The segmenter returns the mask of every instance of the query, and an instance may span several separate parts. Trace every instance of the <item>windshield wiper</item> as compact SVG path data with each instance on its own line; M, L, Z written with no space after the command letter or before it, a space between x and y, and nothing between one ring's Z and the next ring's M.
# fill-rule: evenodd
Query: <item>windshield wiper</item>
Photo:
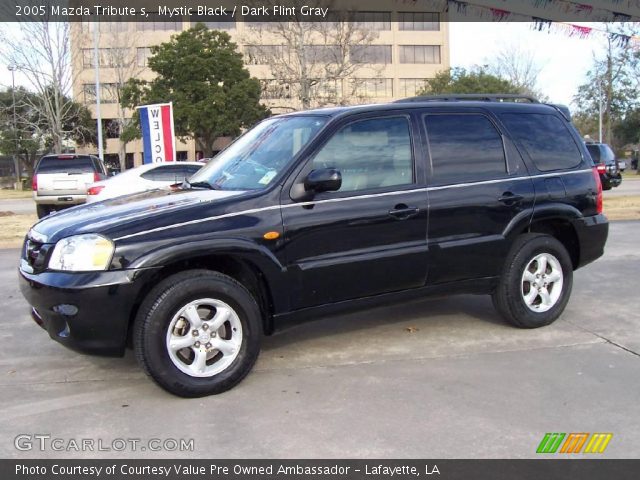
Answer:
M189 181L185 179L183 184L183 188L189 189L196 188L203 188L213 190L220 190L221 188L219 185L210 183L205 181L189 182Z

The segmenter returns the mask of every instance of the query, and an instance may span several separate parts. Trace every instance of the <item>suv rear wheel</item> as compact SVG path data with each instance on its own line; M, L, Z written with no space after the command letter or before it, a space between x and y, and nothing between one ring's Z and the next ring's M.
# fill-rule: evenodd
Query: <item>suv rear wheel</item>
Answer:
M261 327L261 315L255 300L245 288L233 279L220 273L206 270L190 270L168 277L150 292L141 306L134 327L134 347L136 356L145 371L158 384L171 393L185 397L196 397L221 393L233 387L247 375L257 359L260 347Z
M565 308L571 294L573 269L570 257L564 246L552 236L540 234L524 234L517 239L507 257L499 284L492 296L494 305L500 314L513 325L523 328L535 328L547 325L556 320Z
M51 213L52 209L49 205L37 204L36 207L37 215L39 219L44 217Z

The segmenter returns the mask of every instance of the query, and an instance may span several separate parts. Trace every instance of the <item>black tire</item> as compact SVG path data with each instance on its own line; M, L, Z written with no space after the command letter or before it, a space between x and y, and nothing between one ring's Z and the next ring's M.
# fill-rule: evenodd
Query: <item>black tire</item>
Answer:
M39 219L40 219L46 216L50 213L52 209L51 207L47 205L37 204L36 207L37 215Z
M230 389L240 382L251 370L259 354L262 330L261 313L255 300L246 288L232 278L217 272L206 270L189 270L168 277L151 290L141 305L134 323L133 339L135 355L143 370L160 386L169 392L182 397L198 397L221 393ZM242 327L242 341L237 355L231 364L222 371L212 376L202 377L191 376L179 369L171 358L167 347L167 332L173 317L179 312L182 307L199 298L214 298L225 303L235 311Z
M494 305L498 312L511 324L520 328L536 328L548 325L557 319L564 310L571 294L573 275L573 266L569 255L565 247L556 239L550 235L531 233L519 235L515 241L506 259L498 286L492 295ZM552 255L560 264L562 271L563 281L559 296L551 308L545 311L534 311L525 303L524 294L523 276L525 269L536 256L544 253ZM528 291L533 288L531 283L527 283ZM542 297L536 297L540 302Z

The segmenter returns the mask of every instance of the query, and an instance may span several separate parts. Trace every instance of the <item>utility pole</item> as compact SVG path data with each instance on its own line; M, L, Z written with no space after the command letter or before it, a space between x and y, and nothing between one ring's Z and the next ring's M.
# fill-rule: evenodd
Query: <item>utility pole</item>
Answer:
M603 138L603 115L602 92L602 82L598 77L598 94L599 116L599 135L598 139L599 143L602 143Z
M98 135L98 155L101 161L104 162L103 139L102 125L101 108L100 82L99 47L99 27L100 23L97 21L93 21L94 37L94 55L95 77L96 103L97 137Z
M15 175L16 179L15 190L22 190L22 184L20 164L18 156L18 150L19 146L17 132L16 100L15 97L15 72L18 67L16 64L11 64L6 68L11 72L12 80L12 96L13 118L13 125L15 145L15 149L13 157Z

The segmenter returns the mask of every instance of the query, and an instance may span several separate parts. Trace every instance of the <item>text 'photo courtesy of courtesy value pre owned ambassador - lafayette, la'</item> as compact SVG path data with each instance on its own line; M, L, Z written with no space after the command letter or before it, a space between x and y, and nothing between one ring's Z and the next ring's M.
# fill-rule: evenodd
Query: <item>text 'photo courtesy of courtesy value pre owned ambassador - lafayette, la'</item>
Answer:
M192 397L221 393L233 387L249 373L258 356L262 339L285 325L348 308L360 308L433 294L490 294L498 314L516 327L533 328L550 324L565 310L571 291L574 270L602 256L609 226L602 212L602 188L597 170L565 108L528 99L486 95L466 97L419 97L388 104L321 109L271 117L245 133L181 185L112 198L47 215L28 232L18 270L23 294L31 306L33 319L57 342L81 352L118 356L131 345L142 368L161 387L179 396Z

